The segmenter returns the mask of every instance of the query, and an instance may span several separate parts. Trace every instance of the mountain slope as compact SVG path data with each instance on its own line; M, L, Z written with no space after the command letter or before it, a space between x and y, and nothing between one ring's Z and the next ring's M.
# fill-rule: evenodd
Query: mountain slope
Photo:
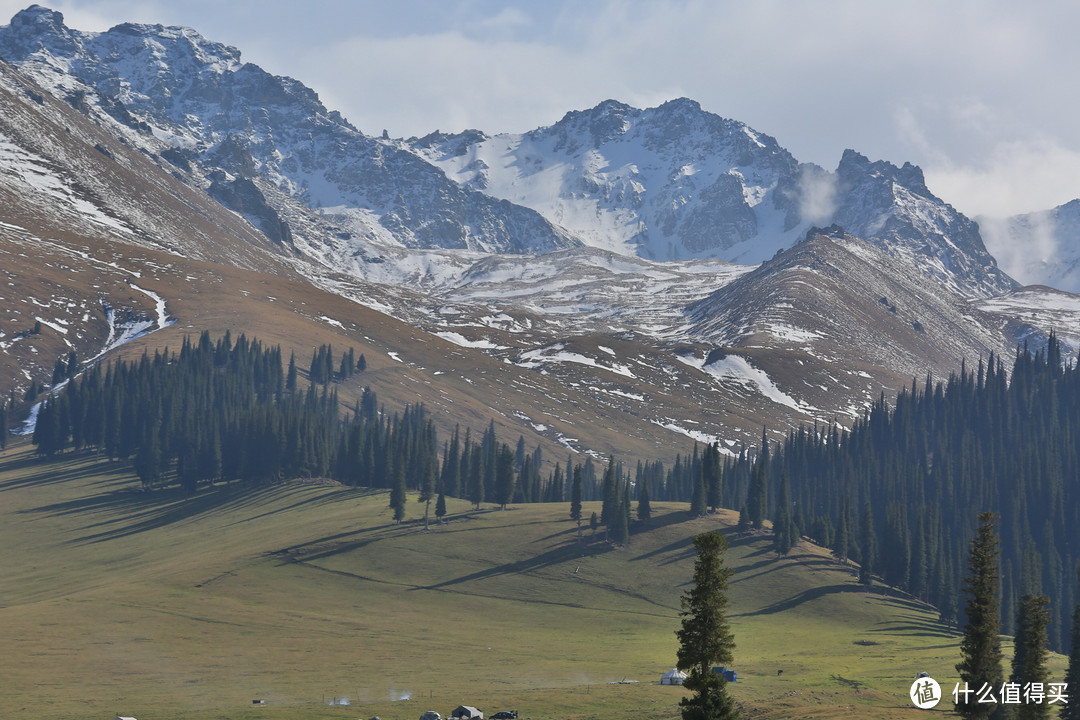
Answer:
M717 528L732 533L734 513L690 520L683 505L657 503L652 525L638 528L627 547L614 549L588 536L580 546L564 503L473 512L466 503L451 501L447 523L424 533L415 501L405 524L392 524L385 494L319 484L280 484L256 489L219 486L198 498L132 491L139 482L106 462L69 456L48 463L48 482L28 468L25 448L0 453L0 542L13 551L0 555L0 649L12 659L0 710L10 720L101 717L106 713L153 717L166 707L170 717L195 720L255 714L294 719L337 715L418 716L429 707L444 713L464 701L490 711L512 708L539 719L585 715L605 719L641 713L675 719L681 690L654 683L674 662L680 595L692 574L692 535ZM947 679L958 654L958 638L926 606L886 593L861 591L852 572L812 545L802 543L789 558L774 559L764 534L731 537L726 564L735 569L729 610L737 640L735 697L761 717L916 718L921 711L898 702L919 670ZM327 708L347 697L352 708Z

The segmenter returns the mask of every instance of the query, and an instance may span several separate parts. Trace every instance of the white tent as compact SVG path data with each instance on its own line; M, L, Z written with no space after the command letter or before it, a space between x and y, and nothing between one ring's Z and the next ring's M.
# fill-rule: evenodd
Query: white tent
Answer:
M661 685L682 685L687 676L685 672L679 670L674 668L662 675L660 682Z

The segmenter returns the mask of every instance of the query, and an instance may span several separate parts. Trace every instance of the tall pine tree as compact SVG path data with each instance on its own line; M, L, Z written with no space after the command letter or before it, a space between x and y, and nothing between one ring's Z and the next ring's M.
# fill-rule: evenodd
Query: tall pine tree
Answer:
M731 664L734 657L734 636L726 616L728 581L734 571L724 566L723 557L728 543L719 532L714 531L695 536L694 545L698 554L694 568L693 585L682 597L682 627L676 632L680 645L677 652L677 668L688 673L682 686L694 694L690 697L684 697L681 702L683 720L725 720L739 717L734 701L727 692L724 676L712 672L713 664Z
M1000 583L999 562L1000 550L996 528L997 516L992 513L983 513L978 516L979 525L970 547L968 575L964 578L964 589L969 598L965 607L966 620L961 645L962 661L956 665L961 680L972 694L960 694L956 709L961 716L967 718L990 718L997 707L996 703L978 702L978 694L986 687L1001 689L1003 677L1000 631L999 588Z

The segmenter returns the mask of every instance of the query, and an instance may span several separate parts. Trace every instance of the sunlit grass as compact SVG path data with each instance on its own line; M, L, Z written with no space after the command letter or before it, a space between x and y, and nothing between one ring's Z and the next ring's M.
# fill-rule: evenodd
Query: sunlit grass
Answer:
M680 597L691 575L693 534L718 527L732 532L734 514L690 519L684 505L655 503L656 517L623 548L610 548L586 529L580 545L566 504L518 506L502 511L451 501L449 522L423 530L422 505L411 501L409 522L395 526L385 493L321 484L284 484L260 488L218 487L190 500L167 492L143 494L125 468L87 457L69 457L43 464L30 463L25 448L0 455L0 669L4 677L0 716L7 718L101 718L119 714L199 720L215 718L417 718L427 708L446 714L462 702L485 710L518 709L523 718L677 717L681 689L654 684L674 663ZM769 535L732 536L727 561L736 571L730 591L739 680L730 690L754 717L924 717L906 699L914 675L926 670L950 688L958 655L957 635L937 622L934 610L892 593L864 592L850 571L809 543L780 560L769 550ZM327 705L348 698L349 706Z

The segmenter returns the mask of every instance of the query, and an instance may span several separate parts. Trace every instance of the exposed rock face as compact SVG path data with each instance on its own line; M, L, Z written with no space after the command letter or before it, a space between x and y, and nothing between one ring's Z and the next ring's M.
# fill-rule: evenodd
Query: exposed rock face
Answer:
M906 259L929 276L938 279L960 295L985 298L1016 288L1016 283L1001 270L984 245L978 225L935 196L927 189L921 169L906 162L901 168L884 161L872 162L855 151L846 150L837 170L838 183L837 206L831 220L854 235L868 240L895 257Z

